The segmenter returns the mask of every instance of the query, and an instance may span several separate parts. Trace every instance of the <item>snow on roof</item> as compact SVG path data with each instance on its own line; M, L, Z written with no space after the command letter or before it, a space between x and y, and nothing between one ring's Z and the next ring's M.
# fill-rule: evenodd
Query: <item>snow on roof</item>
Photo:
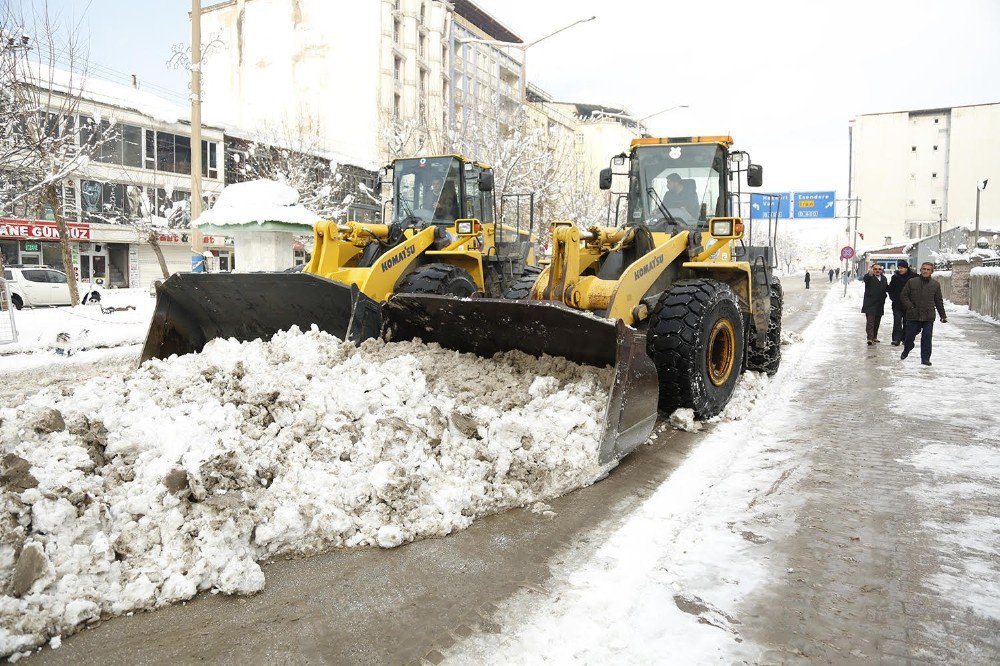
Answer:
M298 191L287 185L271 180L255 180L226 186L221 192L214 206L192 222L192 226L220 228L253 225L263 226L269 223L278 223L311 229L322 217L298 203L299 199Z
M78 95L83 99L101 104L133 110L163 122L173 123L189 119L190 114L189 109L137 88L94 77L82 72L74 72L52 67L43 62L30 62L28 75L36 86L50 87L53 91L65 94Z

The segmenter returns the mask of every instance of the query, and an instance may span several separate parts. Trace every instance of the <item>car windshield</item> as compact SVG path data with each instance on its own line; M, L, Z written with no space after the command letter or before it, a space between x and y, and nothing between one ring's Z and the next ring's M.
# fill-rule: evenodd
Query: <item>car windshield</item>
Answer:
M395 201L393 221L404 226L422 226L428 224L451 224L460 217L459 202L461 164L458 159L451 157L399 159L394 164L394 191Z
M720 144L702 144L641 146L636 149L632 159L630 175L629 224L646 224L652 231L661 231L671 224L693 227L705 225L709 217L725 214L725 203L721 192L724 151Z

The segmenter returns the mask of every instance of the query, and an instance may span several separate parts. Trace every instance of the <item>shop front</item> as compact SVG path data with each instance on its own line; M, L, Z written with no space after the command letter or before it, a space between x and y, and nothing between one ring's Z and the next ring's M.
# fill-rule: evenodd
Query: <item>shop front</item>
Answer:
M64 270L58 229L55 223L47 221L0 218L0 251L4 264L45 265L60 270ZM91 234L91 225L68 223L73 260L78 273L80 268L79 255L83 244L89 245Z

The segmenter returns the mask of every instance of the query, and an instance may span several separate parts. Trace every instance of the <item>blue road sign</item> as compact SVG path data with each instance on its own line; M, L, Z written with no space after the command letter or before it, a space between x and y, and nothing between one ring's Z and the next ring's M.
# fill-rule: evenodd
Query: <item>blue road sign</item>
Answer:
M775 193L771 196L755 193L751 193L751 200L750 215L751 219L773 219L775 210L777 211L777 217L781 219L786 219L790 217L790 193L786 192L782 193Z
M794 198L793 217L799 219L827 219L835 217L835 191L820 191L818 192L796 192Z

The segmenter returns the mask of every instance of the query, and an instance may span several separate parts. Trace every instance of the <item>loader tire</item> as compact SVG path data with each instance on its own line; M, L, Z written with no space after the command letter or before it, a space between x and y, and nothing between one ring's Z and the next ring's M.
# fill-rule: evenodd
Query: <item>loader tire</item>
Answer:
M520 300L529 298L535 284L542 271L541 267L533 266L526 266L521 275L503 295L504 298L510 300Z
M661 296L652 310L647 338L647 352L657 369L659 380L659 408L668 413L679 408L691 408L699 419L711 418L721 412L731 398L740 374L745 342L743 319L736 296L728 285L708 278L677 281Z
M440 263L434 263L422 266L405 276L396 288L396 292L402 293L446 295L461 297L470 297L479 291L471 275L463 269L452 265Z
M781 358L781 327L783 300L783 291L779 282L775 279L770 286L770 311L765 343L762 347L756 344L755 337L750 341L747 356L747 369L755 371L764 372L768 375L774 375L778 370Z

